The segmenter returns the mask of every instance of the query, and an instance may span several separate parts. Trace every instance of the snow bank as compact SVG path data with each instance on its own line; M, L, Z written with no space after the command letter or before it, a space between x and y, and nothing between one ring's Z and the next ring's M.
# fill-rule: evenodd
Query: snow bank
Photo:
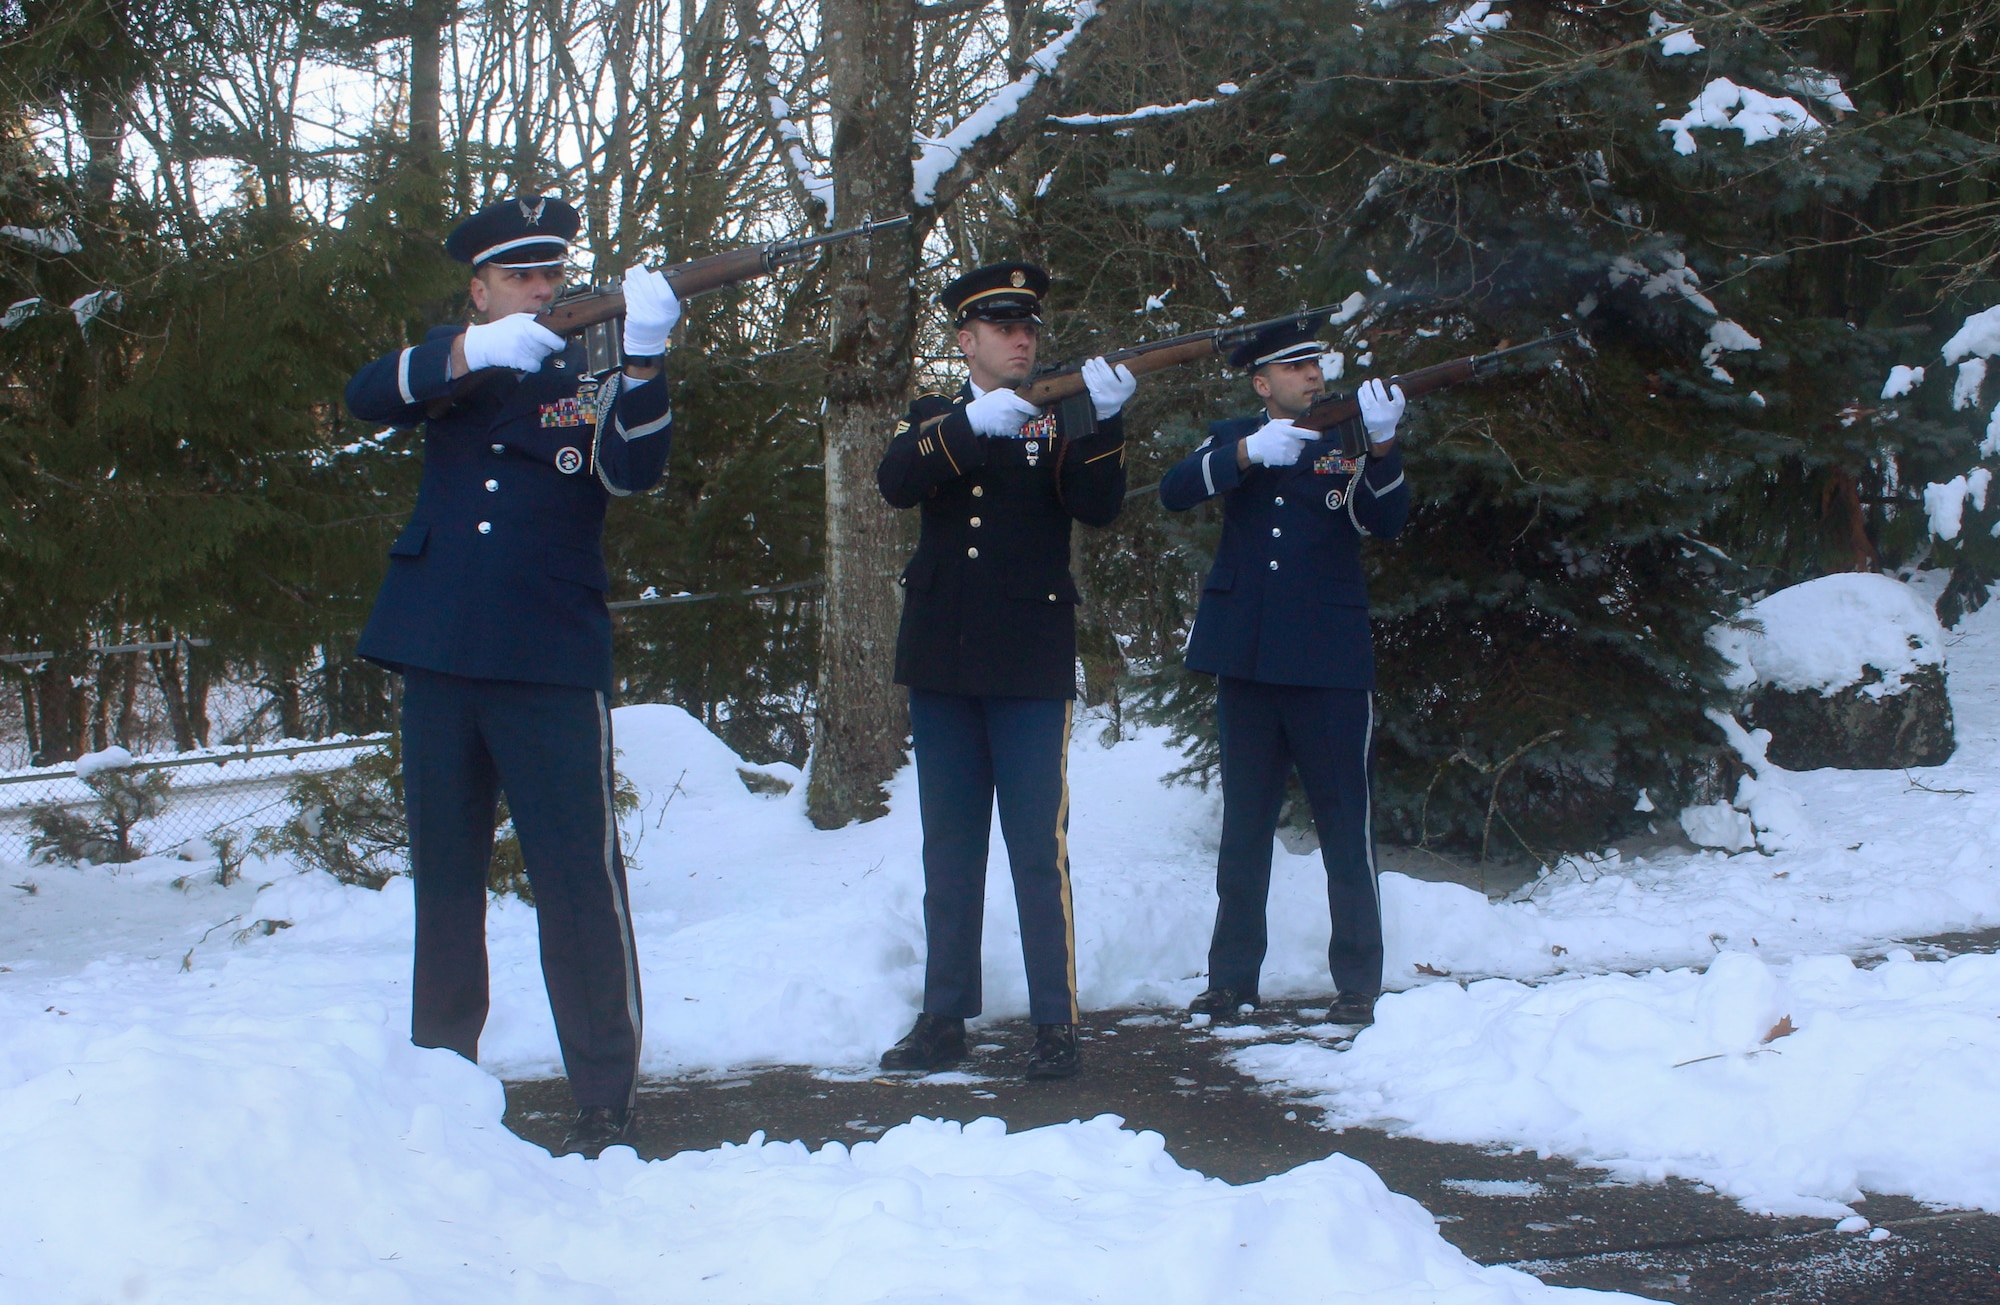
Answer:
M1248 1046L1231 1057L1246 1073L1314 1096L1336 1125L1384 1125L1434 1140L1538 1148L1650 1182L1676 1175L1710 1184L1758 1212L1807 1215L1845 1215L1865 1190L2000 1212L2000 1131L1992 1127L1992 1089L2000 1071L2000 956L1968 955L1944 963L1919 962L1903 951L1875 970L1858 970L1845 956L1816 956L1778 967L1738 951L1717 957L1704 974L1690 970L1597 976L1530 987L1508 980L1436 985L1383 999L1376 1020L1344 1054L1310 1043Z
M1783 589L1744 609L1739 624L1713 627L1708 639L1732 664L1724 683L1734 690L1745 690L1758 683L1795 692L1813 689L1827 695L1861 681L1864 667L1874 666L1884 677L1870 692L1893 693L1917 667L1944 664L1944 633L1931 606L1908 586L1886 575L1850 573L1827 576Z
M619 1147L595 1163L552 1157L504 1130L501 1084L448 1052L415 1050L386 1029L383 1010L358 1004L287 1015L239 1010L132 1027L90 1024L54 1013L10 1014L0 1041L0 1222L11 1234L4 1281L10 1299L421 1302L672 1300L678 1302L1042 1302L1058 1300L1164 1303L1322 1299L1332 1283L1355 1305L1447 1300L1472 1305L1634 1298L1551 1288L1514 1269L1478 1267L1440 1239L1430 1215L1339 1154L1240 1189L1177 1166L1157 1134L1126 1131L1114 1115L1011 1135L993 1118L962 1124L918 1119L850 1149L764 1140L646 1163Z

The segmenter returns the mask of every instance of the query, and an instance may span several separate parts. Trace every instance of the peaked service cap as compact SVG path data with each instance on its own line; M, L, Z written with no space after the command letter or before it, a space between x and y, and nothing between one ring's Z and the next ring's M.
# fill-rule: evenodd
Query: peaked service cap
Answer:
M506 267L557 266L566 260L569 241L580 229L580 218L576 210L556 197L530 196L490 204L457 225L445 240L446 251L454 260L477 267L489 263Z
M940 293L939 302L958 324L974 319L998 322L1015 321L1040 322L1040 303L1050 284L1049 274L1039 266L1023 262L1003 262L979 268L952 281Z
M1314 313L1285 319L1263 329L1232 351L1228 359L1231 365L1252 370L1272 363L1296 361L1319 356L1324 350L1316 337L1328 320L1329 313Z

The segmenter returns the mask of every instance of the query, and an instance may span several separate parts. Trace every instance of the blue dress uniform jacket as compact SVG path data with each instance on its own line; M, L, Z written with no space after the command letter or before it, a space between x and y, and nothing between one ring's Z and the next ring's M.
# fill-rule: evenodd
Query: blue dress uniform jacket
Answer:
M1190 670L1267 683L1373 691L1374 667L1360 548L1362 537L1391 538L1401 531L1409 512L1410 494L1397 452L1346 460L1337 438L1311 441L1292 467L1237 466L1236 443L1268 420L1258 416L1213 423L1207 441L1165 475L1159 491L1165 508L1179 512L1218 495L1226 496L1222 541L1205 584L1184 661Z
M877 471L883 497L896 508L921 507L920 544L902 576L905 593L896 657L895 682L912 688L952 694L1070 699L1075 695L1075 608L1080 598L1069 568L1072 521L1107 526L1121 510L1126 487L1123 420L1114 416L1087 432L1064 430L1058 409L1028 425L1026 440L976 436L963 411L973 395L969 385L954 399L930 393L912 403Z
M497 377L426 427L422 484L412 518L390 548L390 567L357 651L395 669L416 668L471 678L574 686L610 692L613 654L601 530L608 498L649 490L664 473L671 436L670 387L664 375L636 386L615 373L600 384L585 376L582 344L547 359L539 373ZM348 406L357 418L406 428L426 420L425 403L448 394L450 349L462 326L431 329L423 344L394 352L362 368L347 388Z

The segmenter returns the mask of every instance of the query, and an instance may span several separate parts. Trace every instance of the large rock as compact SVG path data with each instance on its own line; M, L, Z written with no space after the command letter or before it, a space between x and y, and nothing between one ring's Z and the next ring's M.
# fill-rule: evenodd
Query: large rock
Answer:
M1788 770L1901 768L1942 764L1954 751L1953 717L1946 687L1943 630L1930 603L1917 590L1889 576L1857 573L1827 576L1776 592L1744 610L1734 622L1711 629L1710 640L1733 666L1725 682L1743 695L1742 713L1753 727L1770 730L1769 761Z
M1942 764L1952 756L1955 746L1953 717L1942 666L1923 666L1904 673L1901 687L1894 693L1881 693L1882 673L1870 666L1863 682L1829 693L1763 688L1747 704L1745 713L1752 727L1768 729L1773 736L1767 754L1774 764L1795 771L1832 767L1852 769L1901 768Z

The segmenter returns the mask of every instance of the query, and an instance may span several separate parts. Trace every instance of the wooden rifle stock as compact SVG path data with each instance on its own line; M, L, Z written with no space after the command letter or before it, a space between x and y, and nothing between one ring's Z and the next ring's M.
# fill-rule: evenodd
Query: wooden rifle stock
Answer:
M904 215L810 238L775 242L724 252L674 264L662 269L680 299L684 300L764 275L806 260L819 247L909 224L911 217ZM625 315L625 299L619 282L611 282L562 296L537 315L536 322L559 335L570 336ZM469 373L453 380L449 395L426 404L427 415L437 418L504 369L492 368Z
M1525 344L1437 364L1410 373L1389 378L1387 385L1401 388L1407 400L1493 374L1503 358L1576 338L1580 331L1573 329L1555 333ZM1355 458L1368 451L1366 436L1353 421L1360 415L1360 403L1354 395L1333 395L1319 401L1294 422L1300 427L1323 432L1342 426L1343 455Z
M1256 333L1280 323L1331 311L1327 308L1317 308L1261 322L1205 330L1123 348L1101 355L1109 365L1123 365L1136 376L1225 354ZM1079 365L1060 367L1031 377L1015 391L1037 407L1049 407L1082 394L1087 390ZM920 430L927 431L936 427L943 419L942 414L925 422Z

